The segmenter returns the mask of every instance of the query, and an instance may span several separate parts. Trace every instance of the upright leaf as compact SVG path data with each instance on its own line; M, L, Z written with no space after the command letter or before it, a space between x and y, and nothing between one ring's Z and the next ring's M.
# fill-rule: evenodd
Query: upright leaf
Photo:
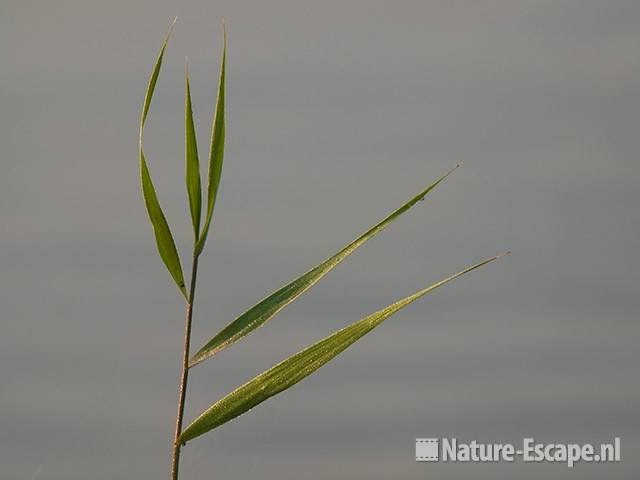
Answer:
M207 211L205 219L205 223L195 248L195 254L199 255L203 250L207 237L211 222L216 200L223 162L225 134L225 80L226 58L226 31L223 24L223 50L220 71L217 99L214 117L212 124L209 164L207 201Z
M497 259L500 255L483 261L397 302L362 319L338 331L294 355L256 377L222 398L199 416L183 431L178 440L183 444L221 425L246 412L271 397L289 388L314 372L395 313L419 298L454 279Z
M432 190L458 167L458 165L425 189L420 192L399 208L337 253L309 271L273 293L252 307L225 327L191 358L189 365L194 366L241 339L264 324L297 298L312 287L330 271L357 249L383 230L397 218L425 197Z
M169 272L183 295L187 297L182 269L174 240L167 222L159 203L143 152L143 130L153 94L160 70L164 54L175 20L165 39L148 84L141 117L139 136L139 151L142 189L144 200L155 235L158 251Z
M185 70L185 145L186 167L186 185L188 194L190 210L196 243L198 241L201 216L201 189L199 159L197 148L197 143L193 117L189 78L188 67Z

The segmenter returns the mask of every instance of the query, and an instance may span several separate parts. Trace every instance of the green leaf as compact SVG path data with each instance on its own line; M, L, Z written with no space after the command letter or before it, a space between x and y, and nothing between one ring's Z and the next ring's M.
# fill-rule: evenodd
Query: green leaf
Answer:
M454 279L497 259L501 254L479 263L413 294L346 327L290 357L241 386L217 402L199 416L183 431L178 440L183 444L221 425L246 412L271 397L289 388L314 372L395 313L419 298Z
M223 50L221 64L216 107L212 126L210 150L209 164L208 185L207 210L204 227L196 244L195 251L196 256L202 252L206 241L212 218L215 205L218 188L220 180L223 162L225 134L225 79L226 57L226 30L223 23Z
M185 144L186 166L186 183L189 201L189 206L194 230L195 242L198 241L201 215L201 189L199 160L197 148L197 143L193 117L190 87L188 70L188 66L185 71Z
M194 366L241 339L264 324L297 298L312 287L330 271L357 249L384 229L397 218L421 200L433 189L456 169L460 166L458 165L432 184L420 192L399 208L337 253L298 278L273 293L252 307L225 327L212 339L193 356L189 363L190 367Z
M153 94L160 70L164 53L175 21L166 37L149 81L146 93L141 117L139 137L139 151L142 189L144 200L155 235L158 251L169 272L183 295L187 297L182 269L174 240L167 222L159 203L143 151L143 130Z

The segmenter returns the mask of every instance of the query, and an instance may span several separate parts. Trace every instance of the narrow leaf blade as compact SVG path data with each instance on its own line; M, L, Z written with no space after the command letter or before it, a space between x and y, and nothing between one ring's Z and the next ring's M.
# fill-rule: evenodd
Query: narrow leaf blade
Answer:
M183 431L178 440L183 444L221 425L246 412L271 397L289 388L310 375L395 313L419 298L454 279L497 259L501 254L483 261L396 302L338 331L292 356L256 377L222 398L199 416Z
M193 118L189 76L187 67L185 74L185 146L186 168L186 185L188 194L190 211L191 215L195 238L196 243L199 236L199 232L201 215L201 186L199 161L195 128Z
M328 273L357 249L383 230L397 218L421 200L460 165L458 165L416 195L403 205L334 255L283 287L273 293L252 307L225 327L192 357L189 363L190 366L194 366L233 344L263 325L272 318L280 311L317 283Z
M139 137L139 151L142 191L149 218L153 227L158 251L169 272L182 293L186 297L186 291L182 269L173 237L158 200L157 195L148 168L143 149L143 130L162 63L163 57L175 21L166 37L158 57L148 84L141 117Z
M227 46L226 31L223 23L223 49L221 63L216 107L212 125L209 162L207 201L207 211L203 228L195 248L195 254L199 255L202 251L207 238L215 206L216 199L221 176L224 152L225 130L225 86L226 64L226 50Z

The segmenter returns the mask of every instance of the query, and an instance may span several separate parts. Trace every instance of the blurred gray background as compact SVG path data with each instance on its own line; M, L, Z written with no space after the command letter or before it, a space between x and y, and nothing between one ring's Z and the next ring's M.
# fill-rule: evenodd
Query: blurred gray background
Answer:
M473 262L510 248L513 255L462 279L404 310L305 382L186 447L181 479L249 479L525 478L636 479L640 476L639 271L640 1L183 1L3 1L0 7L0 146L0 466L2 479L167 479L183 324L183 303L158 257L139 191L136 129L147 80L169 22L179 16L149 118L145 149L158 192L185 261L191 240L183 173L183 58L188 54L201 154L206 152L221 44L220 18L226 17L229 38L227 155L212 233L202 262L194 329L194 349L261 297L325 258L456 163L465 165L423 203L408 213L260 331L192 372L186 420L244 381L329 332ZM571 470L561 464L415 464L414 437L445 436L488 442L518 442L526 435L545 441L604 442L622 436L623 460L620 464L582 464Z

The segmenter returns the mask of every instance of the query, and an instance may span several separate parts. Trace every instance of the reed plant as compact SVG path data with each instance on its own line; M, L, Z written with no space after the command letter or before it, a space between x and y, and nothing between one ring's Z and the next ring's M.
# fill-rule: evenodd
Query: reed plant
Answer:
M289 283L276 290L225 326L196 352L191 355L191 333L199 260L205 246L211 226L223 164L225 133L226 32L223 25L223 43L217 97L211 130L206 194L203 202L199 157L193 117L188 69L185 75L185 170L186 186L193 236L189 284L185 282L182 265L174 239L158 199L143 150L143 131L166 49L175 19L159 53L148 84L142 110L139 135L139 158L143 198L154 233L157 249L162 260L185 301L184 337L175 429L172 446L171 479L178 480L181 448L189 442L239 416L268 399L284 391L313 373L347 348L401 309L450 281L497 259L503 254L486 259L414 293L343 328L298 352L245 383L214 403L183 429L183 423L189 371L263 326L284 308L320 281L323 277L360 247L377 235L399 217L421 201L437 186L456 169L459 165L414 195L405 203L336 253Z

